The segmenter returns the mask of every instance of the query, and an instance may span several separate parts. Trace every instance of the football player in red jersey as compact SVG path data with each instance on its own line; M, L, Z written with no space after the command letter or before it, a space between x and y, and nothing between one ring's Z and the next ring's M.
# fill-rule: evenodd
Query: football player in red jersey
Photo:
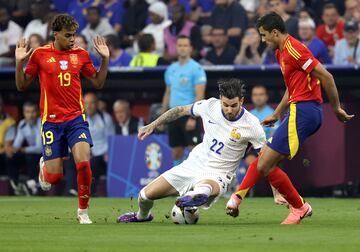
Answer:
M351 120L354 116L346 113L341 107L336 86L333 77L301 42L292 37L287 33L284 22L278 14L274 13L269 13L260 18L257 23L257 27L264 43L276 51L276 56L283 74L286 87L285 94L273 114L265 119L262 124L266 126L273 126L289 106L289 110L281 124L277 129L272 137L264 147L259 157L255 160L254 165L250 165L239 191L232 195L227 204L227 214L237 217L238 213L238 208L246 193L259 179L262 176L272 177L275 181L280 177L274 171L280 171L277 166L280 161L286 158L292 159L296 154L300 145L320 128L323 116L321 105L322 101L321 90L321 85L327 94L332 108L339 121L344 122ZM303 218L312 215L312 208L308 203L303 201L294 188L288 183L278 183L277 189L282 194L289 204L290 214L281 224L298 224Z
M16 62L16 86L19 91L26 90L38 75L41 93L40 103L42 126L41 132L43 143L43 156L40 160L39 183L43 190L50 190L52 184L59 182L63 176L63 158L68 157L68 148L70 147L76 164L77 174L79 205L76 216L81 224L92 224L88 214L88 206L92 177L90 165L90 149L92 142L87 123L85 119L80 78L81 73L95 88L99 89L103 87L106 79L109 59L109 51L103 37L97 37L94 41L94 47L101 57L101 66L97 72L90 59L88 52L81 48L75 46L75 34L79 24L71 15L60 14L53 18L52 27L55 42L32 51L32 49L28 50L28 43L23 39L18 41L15 54ZM29 56L30 57L24 73L22 65Z

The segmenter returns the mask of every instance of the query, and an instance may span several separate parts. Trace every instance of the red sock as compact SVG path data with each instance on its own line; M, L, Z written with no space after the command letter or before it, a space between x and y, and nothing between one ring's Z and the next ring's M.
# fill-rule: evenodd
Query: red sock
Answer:
M90 198L90 193L92 178L92 172L90 166L90 161L84 161L76 164L77 173L78 193L79 207L80 209L84 209L88 208L88 202Z
M272 186L278 190L288 202L289 204L295 208L299 208L302 207L303 203L304 203L302 198L297 191L293 185L291 181L287 175L283 170L278 167L276 167L267 177Z
M46 167L43 168L43 173L44 179L45 181L51 184L56 184L62 179L63 175L63 173L48 173Z
M250 165L247 170L247 171L243 180L237 189L237 191L235 194L239 196L243 200L249 190L259 181L262 176L260 174L257 169L257 166L259 157L257 157Z

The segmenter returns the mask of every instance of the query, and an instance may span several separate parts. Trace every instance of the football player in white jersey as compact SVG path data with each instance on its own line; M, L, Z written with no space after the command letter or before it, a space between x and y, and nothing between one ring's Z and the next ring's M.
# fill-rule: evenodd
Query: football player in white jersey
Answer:
M225 193L246 150L249 142L258 152L266 141L264 132L259 120L244 108L242 106L244 98L244 85L239 79L219 80L219 88L220 98L211 98L207 100L202 100L186 106L180 106L170 109L153 122L139 130L138 136L141 141L152 133L158 126L168 123L182 116L202 117L204 132L203 142L199 144L192 150L187 159L180 164L165 172L141 190L138 197L139 211L124 214L118 217L117 222L136 222L151 221L153 217L150 212L155 200L170 196L180 196L175 203L179 208L199 206L207 208Z

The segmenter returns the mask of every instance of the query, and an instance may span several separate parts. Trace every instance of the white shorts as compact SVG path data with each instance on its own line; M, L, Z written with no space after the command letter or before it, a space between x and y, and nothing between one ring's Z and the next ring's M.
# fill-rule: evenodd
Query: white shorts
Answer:
M168 182L177 190L180 196L182 196L187 192L193 189L196 184L203 180L212 180L216 182L220 186L220 191L219 195L215 198L211 199L208 203L203 206L204 208L208 208L218 200L222 195L226 193L233 177L228 174L214 171L208 171L204 169L197 166L189 160L185 160L180 165L176 166L169 170L165 172L161 175Z

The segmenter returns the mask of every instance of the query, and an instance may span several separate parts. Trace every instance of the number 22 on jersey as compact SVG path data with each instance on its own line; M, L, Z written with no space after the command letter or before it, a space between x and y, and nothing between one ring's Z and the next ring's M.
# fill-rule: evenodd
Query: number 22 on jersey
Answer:
M58 76L57 76L59 79L60 86L70 86L71 84L71 74L67 72L66 73L60 72Z

